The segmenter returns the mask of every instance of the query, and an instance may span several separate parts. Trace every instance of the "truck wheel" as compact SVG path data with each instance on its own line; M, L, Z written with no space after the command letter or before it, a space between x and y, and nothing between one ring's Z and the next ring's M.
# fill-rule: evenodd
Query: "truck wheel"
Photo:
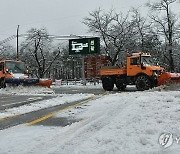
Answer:
M116 86L119 91L124 91L126 88L126 83L125 85L123 79L116 79Z
M117 89L120 91L124 91L126 89L126 85L118 85L116 84Z
M143 75L139 76L138 76L135 83L136 84L136 88L140 91L142 91L150 89L151 85L151 83L148 77Z
M104 77L103 79L102 77L102 85L104 90L107 91L112 91L114 87L114 83L112 78L108 77Z
M0 90L2 88L6 88L5 79L0 79Z

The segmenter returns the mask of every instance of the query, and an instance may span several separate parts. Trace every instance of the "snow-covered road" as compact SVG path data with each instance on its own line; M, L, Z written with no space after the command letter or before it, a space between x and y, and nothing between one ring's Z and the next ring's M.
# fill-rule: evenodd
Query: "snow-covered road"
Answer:
M110 94L105 95L99 99L93 100L76 108L67 110L63 112L56 114L53 118L59 119L63 118L74 119L75 122L70 125L64 126L66 127L38 125L28 126L25 124L8 129L0 131L0 153L21 154L27 153L40 154L48 153L63 154L93 154L91 153L99 154L103 153L108 154L117 154L124 153L128 154L141 153L168 153L179 153L180 149L180 143L178 144L176 140L180 135L180 89L176 89L176 91L157 91L135 92L130 92ZM167 148L162 147L158 142L159 136L163 133L173 133L173 144ZM52 98L52 103L55 101Z

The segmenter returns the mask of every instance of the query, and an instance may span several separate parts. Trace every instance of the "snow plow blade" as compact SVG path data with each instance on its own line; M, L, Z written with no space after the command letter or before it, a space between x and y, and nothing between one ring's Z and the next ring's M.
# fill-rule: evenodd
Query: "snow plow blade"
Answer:
M19 78L6 78L5 81L8 85L9 84L16 85L17 86L21 84L26 86L37 85L46 87L50 88L50 87L52 84L52 80L50 79L41 79L27 78L23 79Z
M43 86L50 88L50 87L52 84L52 80L50 79L39 79L39 81L38 85Z
M21 84L26 85L36 85L39 81L39 79L33 79L27 78L23 79L19 78L6 78L5 81L6 83L14 85L18 85L17 86Z
M180 73L171 73L167 72L162 74L161 74L159 78L158 79L158 86L169 83L180 83Z

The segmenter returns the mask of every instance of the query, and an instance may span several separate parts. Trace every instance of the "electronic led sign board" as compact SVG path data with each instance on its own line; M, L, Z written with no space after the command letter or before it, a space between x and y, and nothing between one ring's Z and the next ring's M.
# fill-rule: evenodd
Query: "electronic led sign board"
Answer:
M100 53L100 38L96 37L92 37L94 38L87 38L77 39L73 39L69 40L69 54L72 55L79 54L83 55L92 54L96 54Z

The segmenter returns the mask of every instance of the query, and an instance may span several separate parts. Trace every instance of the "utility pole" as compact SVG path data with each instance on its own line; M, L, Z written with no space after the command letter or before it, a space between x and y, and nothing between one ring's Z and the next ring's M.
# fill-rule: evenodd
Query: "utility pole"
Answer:
M16 58L18 61L19 57L19 50L18 46L19 42L19 26L18 24L17 31L17 53Z

